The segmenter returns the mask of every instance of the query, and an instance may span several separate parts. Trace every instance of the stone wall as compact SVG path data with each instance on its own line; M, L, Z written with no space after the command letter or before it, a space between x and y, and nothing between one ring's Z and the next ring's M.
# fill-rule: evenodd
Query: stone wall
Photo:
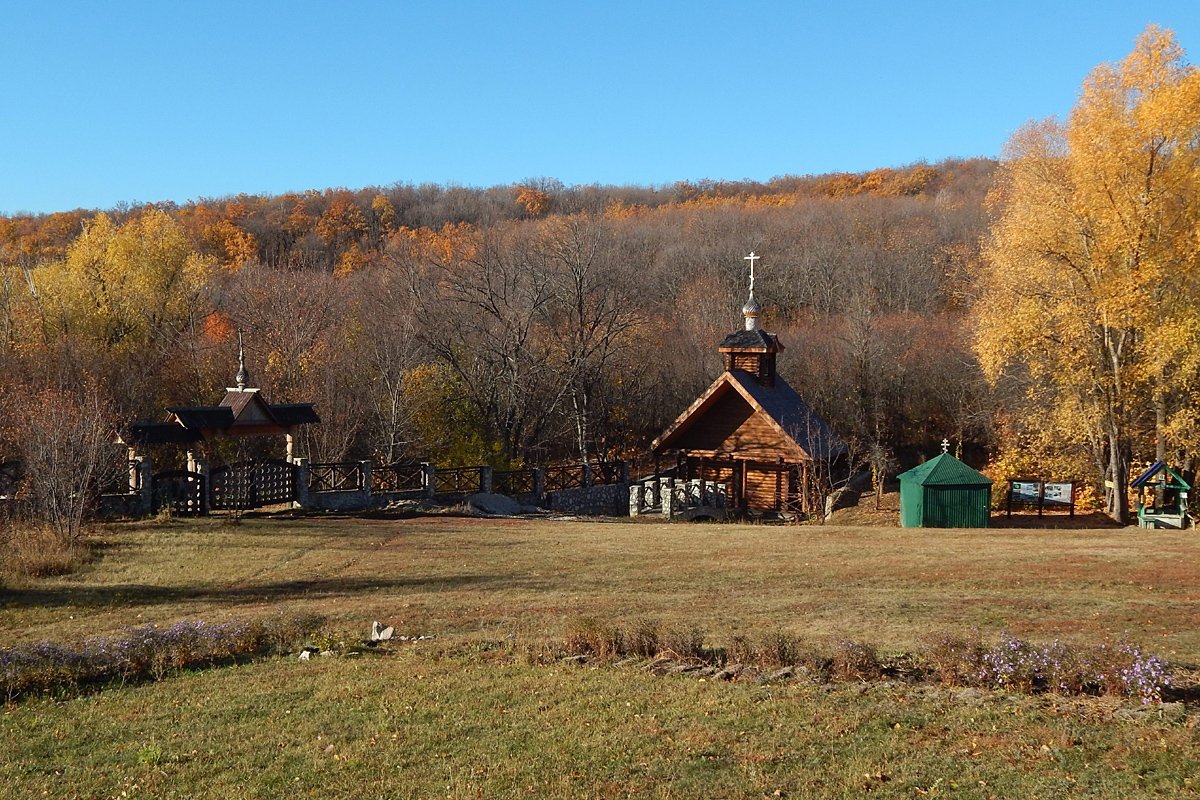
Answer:
M566 513L584 515L628 516L629 490L629 483L617 483L608 485L592 486L547 493L543 505L551 510Z

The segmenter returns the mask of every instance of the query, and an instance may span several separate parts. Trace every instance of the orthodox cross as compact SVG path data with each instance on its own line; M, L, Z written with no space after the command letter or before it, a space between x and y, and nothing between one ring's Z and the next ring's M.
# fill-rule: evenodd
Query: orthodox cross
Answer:
M743 260L748 260L750 263L750 279L749 288L751 296L753 295L754 281L754 262L761 259L761 257L756 255L753 251Z
M950 443L948 439L944 438L941 443L942 451L943 453L947 453L950 446Z

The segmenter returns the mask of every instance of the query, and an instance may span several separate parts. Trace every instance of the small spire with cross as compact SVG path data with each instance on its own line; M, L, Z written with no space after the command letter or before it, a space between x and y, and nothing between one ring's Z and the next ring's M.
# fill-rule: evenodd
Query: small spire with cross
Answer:
M754 294L754 262L762 258L751 251L750 255L743 259L750 261L749 299L743 307L743 313L745 320L745 330L758 330L758 317L761 311L761 307L755 299Z
M244 391L249 381L250 377L245 365L245 361L244 354L241 328L238 331L238 357L239 367L235 379L236 385L239 391Z
M947 438L944 438L941 443L942 453L948 453L949 448L951 443Z
M761 259L761 256L757 256L752 250L749 255L743 258L750 262L749 289L749 294L751 298L753 298L754 292L754 271L755 261Z

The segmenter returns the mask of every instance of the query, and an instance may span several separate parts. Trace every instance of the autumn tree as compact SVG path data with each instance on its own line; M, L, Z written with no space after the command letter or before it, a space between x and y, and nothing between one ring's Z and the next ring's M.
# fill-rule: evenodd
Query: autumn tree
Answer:
M1107 484L1107 511L1123 523L1128 514L1127 486L1133 453L1155 436L1162 442L1191 428L1192 391L1196 388L1197 264L1200 253L1200 77L1170 32L1151 25L1138 39L1134 51L1119 64L1099 66L1086 80L1079 102L1065 124L1050 120L1025 126L1009 142L996 187L997 214L985 247L979 298L977 349L989 379L1011 387L1007 412L1024 435L1050 443L1047 449L1088 454ZM1195 447L1194 433L1176 440Z
M216 260L196 254L178 223L165 211L149 210L119 225L105 213L95 216L71 244L64 259L45 263L30 271L28 283L36 305L35 330L26 331L26 340L40 339L44 349L39 354L44 369L57 368L49 383L66 386L88 375L105 381L124 412L140 406L134 392L147 396L151 376L163 383L187 380L188 365L179 347L200 326L210 307L207 297ZM170 374L172 381L160 380Z

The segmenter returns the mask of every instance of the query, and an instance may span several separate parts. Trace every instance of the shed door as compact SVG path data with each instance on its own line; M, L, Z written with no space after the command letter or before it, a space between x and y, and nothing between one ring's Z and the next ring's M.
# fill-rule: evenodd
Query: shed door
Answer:
M967 486L926 486L925 491L925 513L924 526L929 527L987 527L988 505L990 493L987 487Z
M924 493L924 515L923 526L928 527L954 527L956 493L952 487L926 486Z

